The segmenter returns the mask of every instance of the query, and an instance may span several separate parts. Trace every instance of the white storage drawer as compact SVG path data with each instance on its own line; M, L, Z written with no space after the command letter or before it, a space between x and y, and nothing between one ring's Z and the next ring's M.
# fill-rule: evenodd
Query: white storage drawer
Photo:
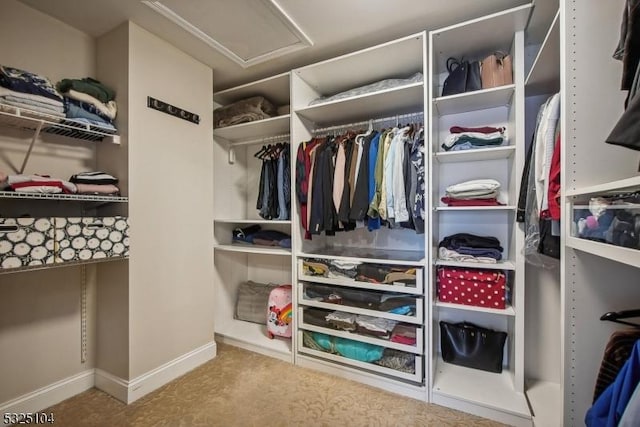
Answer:
M298 312L298 327L304 330L311 331L362 342L402 351L421 355L424 354L424 331L422 325L412 325L415 329L416 340L414 344L405 344L393 341L391 337L387 338L382 338L359 331L349 331L341 329L337 329L327 322L323 324L318 321L314 321L308 310L314 310L313 308L305 307L299 307ZM324 313L328 314L332 311L325 311Z
M336 310L349 313L373 316L408 323L422 325L424 316L424 298L410 295L402 295L403 301L410 300L412 306L415 306L411 313L401 314L394 313L387 311L383 311L385 306L391 304L388 302L383 306L382 304L378 305L372 303L371 308L364 308L366 304L350 305L349 299L343 299L339 302L334 302L317 299L307 296L306 290L321 287L325 289L329 287L322 285L317 285L300 282L298 285L298 302L300 305L321 308L329 310ZM333 294L337 295L344 294L345 291L354 292L373 292L359 289L351 289L335 287Z
M82 261L107 258L128 256L129 246L129 226L127 217L116 216L114 217L63 217L55 218L55 228L56 262Z
M299 279L304 281L331 285L374 290L403 293L415 295L422 295L424 290L424 268L405 266L376 264L372 263L364 263L362 264L372 266L377 265L398 270L415 270L415 283L408 283L397 281L386 283L367 281L362 277L357 277L353 279L346 277L328 277L321 275L312 275L309 271L309 269L305 269L305 261L317 262L319 259L315 259L299 258L297 263L298 265L298 275ZM327 259L322 261L328 265L332 261Z
M6 269L54 264L54 245L53 218L0 218L0 263L1 269Z
M385 349L382 358L373 362L367 362L346 357L338 353L332 353L321 350L314 345L312 349L308 342L308 337L305 343L305 331L298 330L297 349L299 354L312 356L328 363L336 364L344 368L353 367L355 372L359 372L363 370L369 371L377 374L381 374L398 379L415 383L422 383L424 378L423 361L423 356L398 351L390 349ZM399 359L404 359L407 363L399 362ZM388 352L394 352L390 355Z

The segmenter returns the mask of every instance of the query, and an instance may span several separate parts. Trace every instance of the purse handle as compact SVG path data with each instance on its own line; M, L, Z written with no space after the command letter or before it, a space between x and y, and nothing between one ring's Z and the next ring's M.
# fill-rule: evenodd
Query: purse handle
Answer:
M458 60L458 59L453 57L449 57L446 62L446 67L448 72L451 73L462 65L462 60ZM457 67L453 68L454 64Z

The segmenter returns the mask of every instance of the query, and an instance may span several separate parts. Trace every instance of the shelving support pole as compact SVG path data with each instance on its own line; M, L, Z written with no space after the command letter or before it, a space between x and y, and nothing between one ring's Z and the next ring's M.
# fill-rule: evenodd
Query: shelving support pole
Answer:
M87 295L86 272L86 265L82 265L81 268L81 335L81 363L85 363L87 359Z
M21 167L19 171L19 175L20 174L24 173L25 168L28 161L32 152L33 147L39 135L44 122L40 121L37 126L29 147L26 154Z

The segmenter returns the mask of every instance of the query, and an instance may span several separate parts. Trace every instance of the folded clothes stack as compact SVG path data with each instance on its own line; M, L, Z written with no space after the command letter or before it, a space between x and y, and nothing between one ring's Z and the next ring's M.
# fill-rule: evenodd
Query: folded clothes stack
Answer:
M118 195L117 178L103 172L86 172L74 175L68 181L42 174L24 175L6 175L0 171L0 189L7 191L56 194L60 193L71 194L87 194L110 195Z
M100 127L101 131L112 133L116 131L112 121L116 118L117 108L115 101L115 92L97 80L88 77L81 79L64 79L57 83L56 88L64 95L64 109L65 115L69 122Z
M502 259L503 248L497 238L489 236L479 236L467 233L459 233L445 237L439 244L439 259L444 260L466 262L495 263Z
M370 283L386 284L401 283L408 286L415 286L416 282L416 269L399 266L393 266L373 264L364 264L360 262L356 262L340 260L331 260L314 258L303 259L303 271L305 275L312 276L319 276L331 278L347 278Z
M277 246L285 248L291 248L291 240L290 235L276 230L262 230L260 225L252 225L247 227L234 229L232 238L234 243L251 244L265 246Z
M118 179L115 177L104 172L98 171L94 172L84 172L73 175L69 180L76 185L78 194L109 195L118 195L120 191L116 184L118 184Z
M504 127L499 128L486 126L484 127L468 127L454 126L450 128L450 134L442 145L442 148L446 151L460 151L504 145L507 140L507 133Z
M47 175L7 175L0 173L0 188L5 191L10 191L30 193L45 193L52 194L63 193L70 194L78 192L75 184L67 181L51 177Z
M416 299L405 294L387 293L372 291L359 290L340 287L339 289L334 287L314 284L305 285L305 298L307 299L330 303L381 311L403 315L410 315L416 311Z
M472 180L449 186L446 189L446 195L440 200L448 206L498 206L503 204L497 201L500 187L500 183L493 179L481 179L477 180Z
M26 71L11 67L0 65L0 111L14 112L16 107L28 111L21 111L21 115L41 119L52 121L58 121L65 118L63 100L50 81L45 77Z

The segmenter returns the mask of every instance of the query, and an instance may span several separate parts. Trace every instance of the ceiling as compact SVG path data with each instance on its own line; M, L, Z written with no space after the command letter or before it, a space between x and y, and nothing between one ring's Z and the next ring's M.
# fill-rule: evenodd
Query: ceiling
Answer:
M233 61L206 43L137 0L46 0L19 0L24 3L94 37L99 37L125 21L130 20L174 45L214 69L214 83L216 91L283 72L288 70L421 31L443 27L530 2L530 0L329 0L272 0L297 26L312 41L313 45L246 68ZM261 39L260 31L246 28L265 28L248 26L241 13L228 13L235 0L198 0L202 6L201 22L221 16L217 21L228 37L248 41ZM541 41L557 7L558 0L534 0L535 8L530 27L530 37L534 43ZM191 2L196 0L181 0Z

